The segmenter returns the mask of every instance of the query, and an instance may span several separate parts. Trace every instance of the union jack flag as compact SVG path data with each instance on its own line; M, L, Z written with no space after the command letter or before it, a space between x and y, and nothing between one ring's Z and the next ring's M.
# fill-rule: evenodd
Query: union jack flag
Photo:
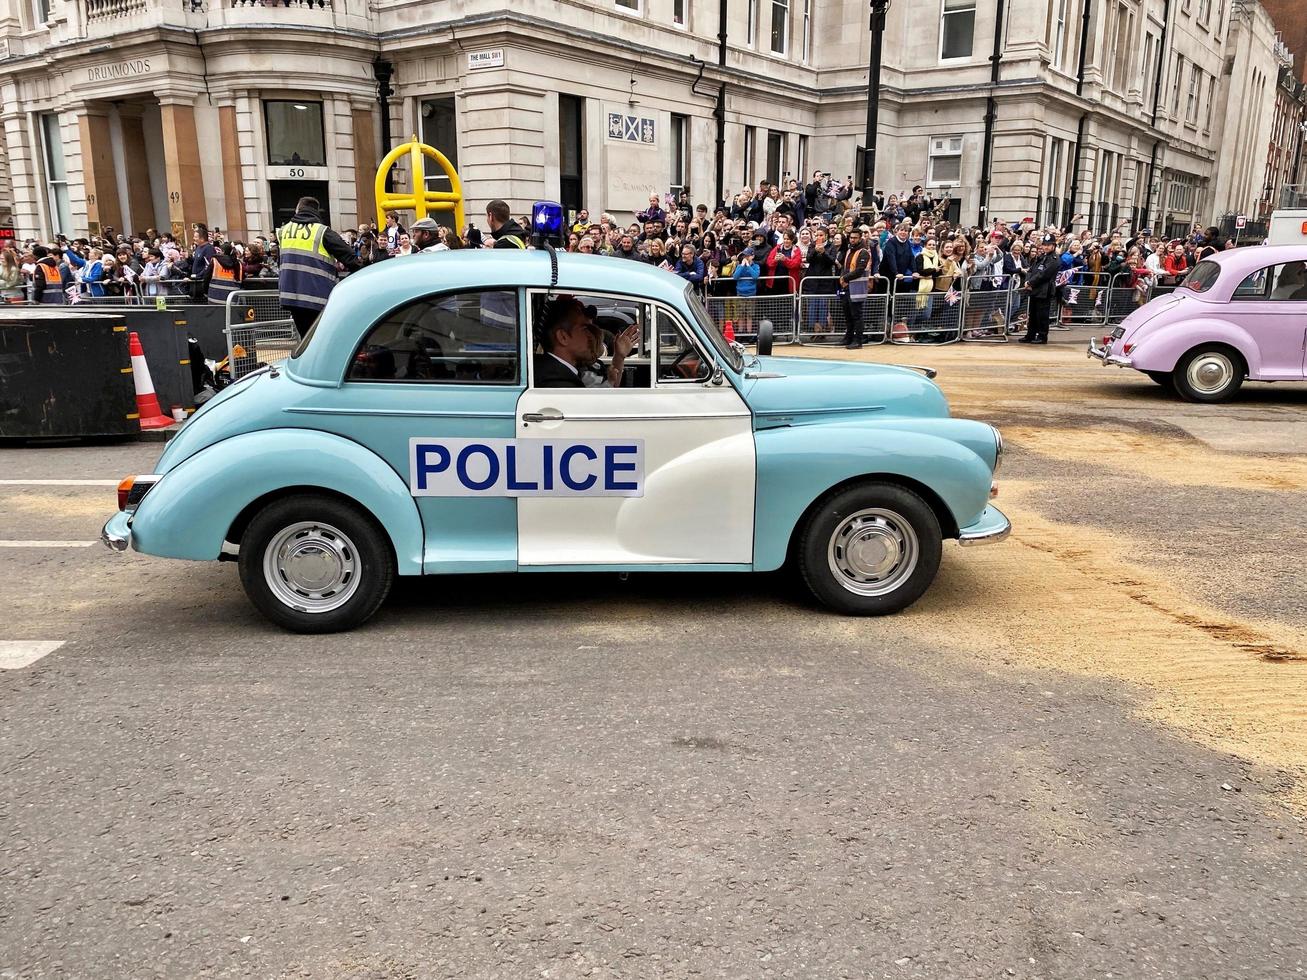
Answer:
M961 295L956 289L950 288L946 293L944 299L946 303L950 306L956 305L960 301Z
M1066 298L1066 305L1073 306L1077 303L1079 294L1079 289L1073 288L1068 291Z
M1056 281L1056 286L1061 287L1069 284L1075 272L1075 269L1067 269L1058 274Z

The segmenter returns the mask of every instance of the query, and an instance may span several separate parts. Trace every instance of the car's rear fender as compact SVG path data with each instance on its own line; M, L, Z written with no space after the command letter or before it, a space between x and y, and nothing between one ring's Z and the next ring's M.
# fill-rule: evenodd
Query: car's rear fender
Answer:
M421 575L424 536L420 517L407 484L383 459L360 444L337 435L309 429L278 428L246 433L215 443L189 457L168 472L141 502L132 522L132 545L139 551L156 556L198 560L216 560L229 533L247 521L249 505L264 498L273 499L291 488L320 489L354 502L372 515L388 534L395 554L398 574Z
M939 516L943 535L956 538L959 528L971 524L987 507L992 477L991 464L965 445L944 436L890 428L885 426L852 425L810 426L757 431L757 469L754 566L759 571L773 570L784 564L793 534L812 504L831 491L865 479L895 482L921 493ZM924 423L914 419L907 424L919 429ZM962 423L966 421L943 419L940 423Z
M1198 346L1215 343L1231 347L1243 357L1251 377L1260 374L1261 366L1259 347L1251 335L1243 328L1227 320L1215 317L1206 317L1199 319L1182 319L1164 324L1151 324L1148 328L1126 339L1134 345L1128 356L1133 368L1143 371L1172 372L1183 354Z

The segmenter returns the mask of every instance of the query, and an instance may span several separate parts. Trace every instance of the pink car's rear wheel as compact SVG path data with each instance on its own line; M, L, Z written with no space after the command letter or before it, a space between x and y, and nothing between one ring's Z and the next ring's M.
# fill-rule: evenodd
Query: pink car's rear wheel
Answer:
M1241 355L1232 348L1217 343L1197 347L1185 353L1178 361L1172 376L1177 392L1188 401L1214 403L1229 400L1237 393L1247 373L1247 367Z

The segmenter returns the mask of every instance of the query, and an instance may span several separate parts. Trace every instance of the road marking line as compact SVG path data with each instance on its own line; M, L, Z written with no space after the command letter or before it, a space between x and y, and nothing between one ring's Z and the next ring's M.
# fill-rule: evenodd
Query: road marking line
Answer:
M120 481L114 480L80 479L0 479L0 485L15 486L117 486Z
M8 670L21 669L32 664L63 646L66 641L41 641L0 641L0 670Z
M0 540L0 548L48 548L71 547L89 547L95 544L95 541L44 540Z

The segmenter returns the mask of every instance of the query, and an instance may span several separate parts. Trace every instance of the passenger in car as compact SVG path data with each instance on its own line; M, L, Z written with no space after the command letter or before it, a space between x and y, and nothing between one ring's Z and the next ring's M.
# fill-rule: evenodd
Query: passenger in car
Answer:
M585 387L580 375L580 370L591 362L592 339L583 305L573 296L559 296L548 303L544 311L539 340L542 352L533 356L534 387Z
M601 328L594 320L594 306L586 307L588 320L587 329L591 339L591 352L590 365L581 372L582 383L589 388L607 387L615 388L623 386L625 360L635 348L640 336L640 327L635 323L618 334L611 334ZM612 351L611 364L605 365L601 360L607 349Z

